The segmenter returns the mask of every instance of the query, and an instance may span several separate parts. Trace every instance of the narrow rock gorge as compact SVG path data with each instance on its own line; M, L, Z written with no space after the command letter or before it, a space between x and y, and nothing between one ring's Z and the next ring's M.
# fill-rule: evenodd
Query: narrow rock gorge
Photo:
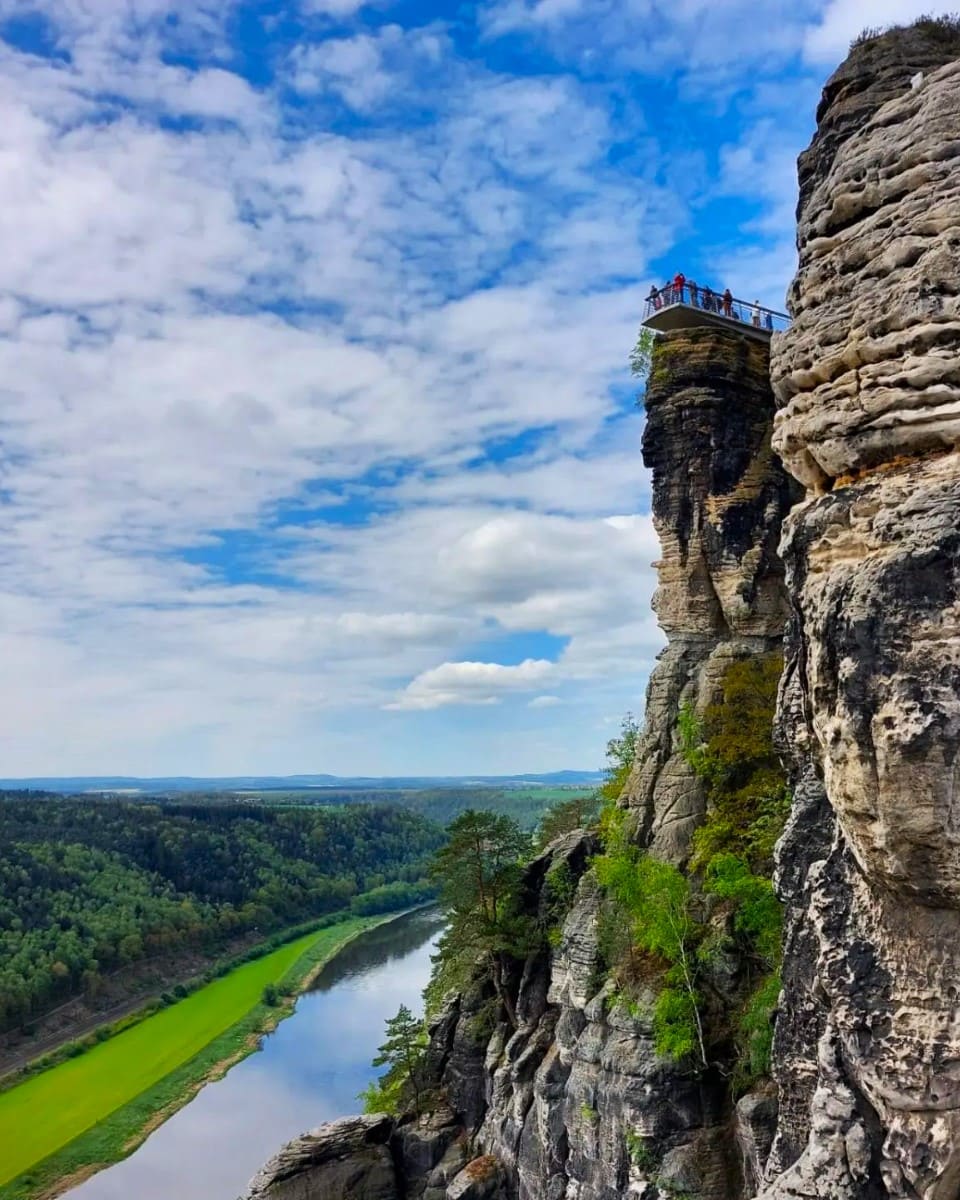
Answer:
M747 1200L953 1200L960 1195L960 806L955 785L960 734L960 32L954 22L925 22L861 40L824 88L816 135L799 163L798 270L788 295L793 327L768 345L748 331L693 327L657 337L645 397L644 460L653 472L653 514L662 546L655 608L668 641L649 683L644 726L620 805L632 842L686 873L704 927L722 932L730 914L702 894L694 834L710 816L711 796L685 749L679 725L716 707L732 664L775 657L786 640L775 734L790 780L791 812L776 851L776 886L787 917L771 1080L737 1084L721 1039L710 1066L696 1070L659 1052L650 1015L659 980L639 975L637 1003L620 1003L605 946L603 899L590 861L600 848L595 833L576 831L553 843L525 869L523 909L550 921L550 879L561 866L573 885L561 929L507 978L518 1022L484 1023L495 991L483 976L449 1001L431 1029L430 1074L441 1101L425 1118L352 1118L303 1136L263 1168L249 1200L606 1200ZM711 959L709 989L732 1012L744 997L744 963L727 951Z

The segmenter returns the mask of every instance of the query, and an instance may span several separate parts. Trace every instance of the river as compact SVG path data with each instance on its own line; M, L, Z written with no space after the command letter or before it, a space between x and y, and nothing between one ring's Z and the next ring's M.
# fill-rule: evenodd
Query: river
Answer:
M238 1063L222 1079L206 1085L189 1104L151 1134L134 1154L67 1193L72 1200L233 1200L240 1195L259 1166L292 1137L325 1121L359 1111L358 1093L378 1074L370 1063L383 1039L385 1022L403 1003L416 1012L422 1011L421 993L429 976L430 958L442 925L436 911L420 910L373 929L348 945L318 976L312 988L299 999L294 1013L264 1040L262 1050Z

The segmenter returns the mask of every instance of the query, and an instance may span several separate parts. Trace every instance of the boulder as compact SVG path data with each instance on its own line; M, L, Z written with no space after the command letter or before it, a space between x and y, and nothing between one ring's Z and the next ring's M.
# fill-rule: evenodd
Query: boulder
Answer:
M290 1142L261 1169L251 1182L244 1200L403 1200L393 1159L388 1143L394 1127L393 1119L383 1115L344 1118L322 1126Z

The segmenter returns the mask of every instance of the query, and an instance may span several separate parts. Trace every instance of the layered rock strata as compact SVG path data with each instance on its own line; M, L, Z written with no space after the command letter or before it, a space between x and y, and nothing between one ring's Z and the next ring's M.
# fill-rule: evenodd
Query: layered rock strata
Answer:
M648 684L644 730L625 800L636 815L640 838L658 856L679 864L686 859L691 834L706 813L703 787L680 752L676 736L677 714L684 703L701 712L720 696L723 673L734 660L780 649L787 612L782 567L776 551L783 517L799 494L772 453L768 346L761 341L717 328L691 328L658 338L645 397L647 418L643 441L644 462L652 469L654 521L662 546L654 608L668 641Z
M597 842L582 832L567 836L531 864L524 883L526 911L546 914L548 872L563 863L577 889L556 947L527 960L510 981L520 1028L501 1023L490 1033L483 1019L493 992L486 980L451 1002L431 1032L432 1077L453 1115L375 1128L394 1165L394 1195L380 1197L383 1157L365 1142L361 1152L372 1175L359 1175L352 1192L338 1191L345 1167L334 1177L326 1150L323 1171L295 1200L386 1200L475 1198L485 1200L617 1200L628 1194L646 1200L682 1195L712 1200L751 1195L768 1155L776 1104L767 1096L749 1097L734 1111L727 1080L719 1071L698 1076L657 1056L650 1018L615 1003L601 951L600 899L588 867ZM679 865L688 857L690 835L706 811L703 789L678 750L677 718L684 702L701 710L719 697L724 670L734 660L779 648L786 612L781 569L775 552L782 518L795 493L770 448L773 406L766 345L736 332L699 328L665 334L656 344L646 396L647 422L642 451L653 476L653 513L663 546L656 609L669 641L649 684L645 727L637 767L625 795L640 841ZM333 1135L320 1131L269 1168L250 1200L285 1200L292 1183L286 1163L312 1149ZM653 980L638 1010L651 1013L657 984Z
M789 910L784 985L774 1053L781 1098L778 1131L766 1171L765 1198L952 1200L960 1193L960 794L956 785L960 727L960 183L960 31L923 22L859 45L825 90L816 137L800 161L799 268L791 290L794 327L774 341L773 379L779 405L774 444L808 492L785 524L783 551L793 608L779 718L782 739L791 756L796 798L790 823L779 848L779 888Z

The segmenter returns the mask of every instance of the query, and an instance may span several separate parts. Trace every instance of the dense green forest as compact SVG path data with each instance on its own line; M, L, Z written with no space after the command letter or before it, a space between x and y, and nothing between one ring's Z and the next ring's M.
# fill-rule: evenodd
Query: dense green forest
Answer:
M350 905L362 912L384 911L421 896L425 863L443 840L441 828L417 814L394 807L364 805L335 808L258 806L250 804L157 804L65 797L5 796L0 805L0 1031L22 1023L79 992L95 996L105 973L160 953L190 946L213 950L237 935L267 932Z
M181 805L188 801L206 804L249 804L279 806L312 806L333 808L353 805L398 806L445 826L467 810L488 811L509 816L517 821L523 829L532 830L538 825L548 807L566 800L588 797L593 790L587 786L516 785L512 786L452 786L408 789L358 787L354 788L274 789L248 794L224 792L158 794L147 797L152 803Z

